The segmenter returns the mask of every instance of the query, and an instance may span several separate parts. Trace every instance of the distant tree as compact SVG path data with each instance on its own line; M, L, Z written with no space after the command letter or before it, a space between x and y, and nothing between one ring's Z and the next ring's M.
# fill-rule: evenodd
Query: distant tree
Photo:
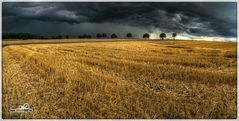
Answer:
M166 38L166 34L165 33L161 33L160 36L161 39L164 40L162 39Z
M143 38L149 38L151 36L147 33L145 33L144 35L143 33Z
M20 39L24 40L28 39L28 35L22 34L20 34L19 37ZM29 38L30 38L30 37L29 36Z
M65 35L65 38L68 39L69 37L69 35Z
M104 32L102 35L103 38L106 38L107 36L106 32L105 34Z
M59 39L60 38L59 34L58 36L52 36L52 39Z
M172 37L174 38L175 41L175 37L178 35L176 33L172 33Z
M53 36L52 39L62 39L62 35L56 35L58 36Z
M96 36L97 38L101 38L102 36L102 35L98 33Z
M127 36L127 38L132 38L132 33L129 33L125 36Z
M91 38L91 35L83 34L84 35L79 35L78 38Z
M91 35L87 35L87 38L92 38Z
M45 39L46 37L39 35L32 34L26 33L3 33L2 35L2 39L24 39L22 40L31 39Z
M87 34L83 34L82 37L83 38L87 38L89 36Z
M40 36L40 39L47 39L43 36Z
M117 36L114 32L111 36L111 38L117 38Z

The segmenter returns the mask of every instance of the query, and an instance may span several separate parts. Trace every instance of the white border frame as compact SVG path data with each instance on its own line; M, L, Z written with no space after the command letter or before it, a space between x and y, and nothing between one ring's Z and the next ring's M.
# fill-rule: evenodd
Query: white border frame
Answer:
M2 8L3 2L237 2L237 41L237 56L238 58L239 56L238 34L239 33L238 30L239 27L238 22L238 17L239 9L238 11L239 0L0 0L1 3L0 10L1 17L0 22L0 29L1 27L0 34L1 32L0 41L1 46L0 53L0 68L1 66L0 73L0 81L1 79L0 88L0 101L1 99L0 108L0 120L7 120L11 121L16 120L20 120L18 119L3 119L2 116L2 79L3 81L2 74ZM228 120L233 120L237 121L237 120L239 116L239 112L238 110L239 108L238 103L239 99L238 95L239 91L239 85L238 80L239 74L238 67L239 61L237 57L237 118L237 119L211 119L212 120L223 120L221 121ZM43 120L55 120L53 121L62 120L86 120L84 121L93 120L91 119L19 119L22 120L34 120L38 121ZM175 121L182 120L188 120L190 121L195 120L199 120L206 121L210 119L157 119L156 120L177 120ZM133 120L135 119L92 119L95 120L119 120L117 121L124 120ZM135 120L143 121L149 121L154 120L156 119L137 119Z

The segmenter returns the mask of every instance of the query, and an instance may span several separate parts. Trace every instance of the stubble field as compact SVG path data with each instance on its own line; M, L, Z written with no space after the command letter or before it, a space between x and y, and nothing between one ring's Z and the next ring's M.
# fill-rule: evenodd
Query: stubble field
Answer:
M97 42L72 43L56 44L31 44L11 45L3 46L3 118L161 118L237 118L236 97L237 72L236 71L237 62L236 42L214 42L192 41L149 41L131 41ZM11 100L24 100L28 102L33 111L29 113L20 114L10 113L9 110L12 106L18 104L12 104Z

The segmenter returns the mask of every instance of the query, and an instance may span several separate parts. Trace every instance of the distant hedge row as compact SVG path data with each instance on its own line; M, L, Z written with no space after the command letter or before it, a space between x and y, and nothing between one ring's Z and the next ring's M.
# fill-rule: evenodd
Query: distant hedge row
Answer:
M37 35L26 33L6 33L4 34L3 34L2 38L5 39L24 39L22 40L31 39L47 39L49 38L43 36ZM56 35L58 36L53 36L50 38L48 39L60 39L66 38L66 39L70 38L69 35L65 35L64 37L61 35ZM102 34L98 33L96 34L96 38L107 38L107 34L105 33ZM76 38L92 38L92 36L91 35L83 34L84 35L80 35ZM166 34L164 33L162 33L158 36L162 39L166 38ZM145 33L144 35L143 33L143 38L150 38L150 34L149 33ZM132 33L127 33L126 36L127 38L131 38L133 37ZM113 34L111 34L110 38L117 38L117 36L114 32ZM176 33L172 33L172 36L175 40L176 35L177 35Z
M2 36L3 39L24 39L22 40L29 39L47 39L47 38L43 36L30 34L26 33L4 33Z

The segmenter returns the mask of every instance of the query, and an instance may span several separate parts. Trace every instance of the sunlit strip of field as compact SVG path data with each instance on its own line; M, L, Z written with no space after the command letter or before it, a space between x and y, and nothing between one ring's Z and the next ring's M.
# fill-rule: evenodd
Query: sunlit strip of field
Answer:
M82 43L46 44L10 45L3 47L3 117L6 118L236 118L236 62L237 58L236 53L236 43L232 42L224 42L170 41L122 41L118 42L88 42ZM9 109L13 104L9 101L13 99L20 100L27 100L33 110L31 113L19 114L9 113Z

